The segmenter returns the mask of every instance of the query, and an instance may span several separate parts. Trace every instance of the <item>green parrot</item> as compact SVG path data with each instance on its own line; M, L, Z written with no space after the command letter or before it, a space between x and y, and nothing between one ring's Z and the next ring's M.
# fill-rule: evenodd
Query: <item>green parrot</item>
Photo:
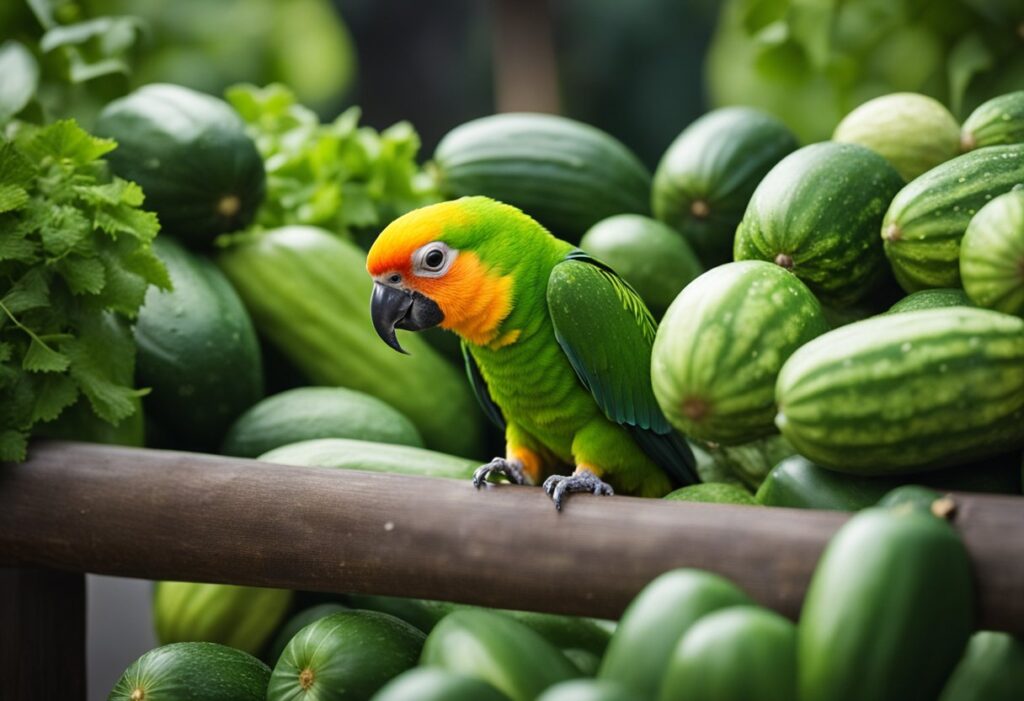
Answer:
M386 344L403 353L394 329L417 331L439 325L460 335L469 378L486 415L504 430L507 454L481 467L473 477L478 489L492 473L519 484L540 482L559 510L569 492L621 493L658 498L678 485L695 483L694 458L683 436L674 432L656 402L651 386L650 357L657 324L636 292L604 264L554 236L521 210L485 197L468 197L419 208L395 220L379 235L368 253L367 269L374 281L371 305L374 327Z

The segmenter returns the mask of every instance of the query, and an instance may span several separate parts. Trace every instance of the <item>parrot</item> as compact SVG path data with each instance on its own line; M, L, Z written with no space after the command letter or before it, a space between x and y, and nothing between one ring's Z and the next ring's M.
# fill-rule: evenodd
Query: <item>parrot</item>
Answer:
M517 484L540 484L559 511L569 493L661 497L676 486L697 483L694 458L686 439L672 428L654 399L649 361L657 324L638 294L608 266L554 235L521 210L487 197L473 196L428 205L404 214L385 227L368 250L366 268L373 281L371 316L376 333L393 349L404 353L395 330L418 331L438 326L459 335L469 381L486 416L504 431L505 454L476 469L472 483L480 489L491 476Z

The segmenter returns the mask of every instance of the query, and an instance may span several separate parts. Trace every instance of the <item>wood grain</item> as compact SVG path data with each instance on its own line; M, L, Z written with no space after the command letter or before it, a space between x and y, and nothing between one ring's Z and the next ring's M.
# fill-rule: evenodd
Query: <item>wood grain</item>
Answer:
M727 576L764 605L795 618L814 567L827 541L848 516L840 513L575 495L560 514L539 489L503 485L479 491L460 481L273 465L225 457L68 443L35 444L29 461L20 465L0 465L0 562L136 577L219 582L324 591L400 595L542 611L617 617L632 597L655 575L676 567L698 567ZM970 551L978 580L981 626L1024 634L1024 498L957 495L956 522Z

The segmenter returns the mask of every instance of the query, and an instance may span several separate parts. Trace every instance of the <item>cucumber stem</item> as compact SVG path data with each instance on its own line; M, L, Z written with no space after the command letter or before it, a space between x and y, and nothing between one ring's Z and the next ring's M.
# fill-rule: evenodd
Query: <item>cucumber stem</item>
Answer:
M788 270L792 270L794 266L794 260L789 254L780 253L775 256L774 263Z
M218 201L217 206L217 213L225 217L232 217L239 213L241 206L241 202L239 196L232 194L222 196Z
M302 670L299 676L300 687L305 691L309 689L313 684L315 680L315 674L308 666Z
M710 209L707 203L703 200L697 199L692 202L690 209L692 215L697 218L700 219L706 218L710 213Z
M145 698L145 692L142 688L136 687L132 692L131 697L131 701L143 701Z
M889 241L894 242L900 240L901 236L901 231L898 225L894 223L892 223L885 229L884 238Z

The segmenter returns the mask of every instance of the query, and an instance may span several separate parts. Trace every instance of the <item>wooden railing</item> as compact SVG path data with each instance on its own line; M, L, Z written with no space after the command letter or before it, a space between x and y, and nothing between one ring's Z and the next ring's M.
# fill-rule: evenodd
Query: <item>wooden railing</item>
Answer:
M35 444L26 463L0 465L0 650L0 699L84 698L84 609L82 573L241 584L344 593L375 593L612 618L657 574L676 567L695 567L723 574L764 605L796 618L813 569L826 543L849 515L832 512L683 503L618 497L573 496L560 514L538 489L500 485L477 492L468 482L277 465L208 455L57 442ZM978 590L978 624L984 628L1024 633L1024 498L957 494L954 522L971 554Z

